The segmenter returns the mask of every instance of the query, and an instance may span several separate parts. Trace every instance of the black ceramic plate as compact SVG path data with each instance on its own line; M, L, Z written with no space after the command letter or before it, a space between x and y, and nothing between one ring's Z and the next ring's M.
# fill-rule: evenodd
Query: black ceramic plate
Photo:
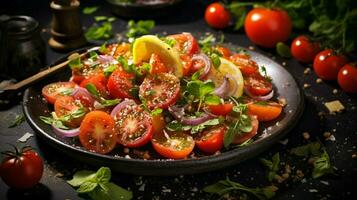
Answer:
M275 89L275 94L274 98L285 98L288 105L284 108L283 113L277 120L260 125L258 134L253 143L247 146L224 151L220 154L207 156L203 155L198 152L194 152L195 156L184 160L172 160L160 158L155 152L150 144L136 151L131 150L127 157L120 146L107 155L103 155L87 151L80 145L78 139L58 137L52 130L50 126L42 122L38 116L48 116L52 109L41 96L41 89L45 84L59 80L68 80L70 73L69 69L60 73L26 90L23 102L23 107L26 118L32 128L36 131L38 136L60 151L76 159L89 164L100 166L108 166L112 169L121 172L140 175L169 175L190 174L211 171L229 166L253 157L262 152L275 143L291 130L300 118L304 108L304 101L302 91L290 73L279 64L267 57L256 52L246 50L258 64L266 66L267 72L272 78ZM149 160L142 160L138 155L144 151L148 151L152 158ZM65 57L57 61L59 62L64 61Z

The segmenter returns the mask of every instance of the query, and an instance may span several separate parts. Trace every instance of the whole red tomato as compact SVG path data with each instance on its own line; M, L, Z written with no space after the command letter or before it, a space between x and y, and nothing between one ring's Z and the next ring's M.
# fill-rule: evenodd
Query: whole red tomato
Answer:
M246 17L244 25L245 31L249 39L256 44L265 47L271 48L275 46L278 42L282 42L287 40L291 32L292 27L292 23L286 11L278 9L259 8L255 8L250 11Z
M43 172L43 162L40 156L34 151L29 147L25 147L20 151L16 149L16 152L7 151L3 153L7 155L2 162L0 168L1 178L9 187L17 189L28 189L34 187L40 180L42 176Z
M352 93L357 93L357 69L355 65L353 64L345 64L340 70L338 74L338 79L337 79L340 86L344 91Z
M320 47L319 43L311 41L309 38L303 35L301 36L299 36L294 39L291 45L291 53L295 59L299 61L300 62L307 63L311 63L314 59L316 55L316 54L320 52Z
M319 77L325 80L336 80L339 71L348 61L346 57L342 55L337 55L333 50L329 49L319 52L314 59L313 66L314 70Z
M224 7L221 3L216 2L211 4L206 8L205 15L205 19L206 21L211 27L219 29L222 29L228 26L231 18L230 14Z

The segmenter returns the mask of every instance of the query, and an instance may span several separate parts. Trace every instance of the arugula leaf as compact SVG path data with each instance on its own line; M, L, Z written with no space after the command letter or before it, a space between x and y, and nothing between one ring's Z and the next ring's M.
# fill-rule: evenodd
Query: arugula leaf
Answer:
M128 23L128 32L126 33L126 37L135 39L134 38L147 34L149 34L152 29L153 29L155 25L155 21L151 20L140 20L136 22L134 20L130 20Z
M67 183L74 187L78 187L85 182L91 180L95 177L95 174L91 171L85 170L80 171L76 172L71 180L67 181Z
M221 196L232 191L240 191L247 192L253 195L259 199L261 200L274 198L275 194L275 190L276 188L269 186L262 188L250 188L243 185L237 182L231 181L227 176L226 180L221 180L216 183L205 187L203 190L204 191L208 193L216 194Z
M98 6L95 6L91 7L85 7L82 11L83 14L88 14L86 15L92 14L98 10L100 8Z
M97 99L102 106L107 107L113 106L118 104L119 102L120 104L120 99L108 99L108 100L103 98L100 94L96 87L93 83L88 83L85 87L89 93Z
M21 123L25 121L25 118L23 114L19 114L21 115L16 115L14 120L8 127L8 128L12 128L17 126L21 124Z
M272 158L272 160L269 160L262 158L260 160L261 163L268 168L267 175L267 177L270 182L273 181L274 177L276 176L279 169L280 159L279 152L275 154L274 154Z
M325 174L329 173L333 173L334 170L330 162L330 159L328 154L326 150L324 149L323 148L323 152L321 156L316 160L315 160L313 164L314 166L312 173L312 177L315 179L320 177L324 175Z

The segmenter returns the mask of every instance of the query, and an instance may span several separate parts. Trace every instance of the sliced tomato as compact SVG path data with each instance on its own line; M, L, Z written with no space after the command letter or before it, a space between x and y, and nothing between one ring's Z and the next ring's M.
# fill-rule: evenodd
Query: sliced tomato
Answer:
M115 48L113 55L114 58L116 58L120 56L125 56L123 57L127 58L131 57L132 54L131 49L131 45L130 43L126 43L122 42L124 43L118 44L117 45Z
M233 104L231 103L227 103L223 104L213 105L208 105L208 107L211 113L212 113L216 115L222 115L224 116L228 114L232 111L233 107Z
M231 55L231 51L227 48L222 46L218 46L214 48L224 57L224 58L229 59Z
M72 70L72 76L70 80L78 84L80 84L83 80L92 76L96 74L103 73L103 68L99 65L93 67L84 63L82 63L83 65L81 69L77 70Z
M179 79L175 76L171 74L167 73L162 73L160 74L146 77L143 82L140 86L139 93L140 97L146 100L147 104L150 109L158 108L167 109L171 105L175 104L179 97L180 89L180 84Z
M258 120L261 122L270 121L275 119L280 116L280 115L282 111L282 107L280 104L273 102L272 102L265 103L252 103L248 104L248 112L253 115L256 115Z
M83 80L80 85L81 87L86 88L86 85L90 83L92 83L96 88L100 94L103 98L108 98L109 95L108 94L107 87L106 89L107 80L104 74L102 73L98 73Z
M256 116L252 115L248 116L250 117L252 125L252 129L249 133L245 133L241 135L237 135L234 139L232 143L235 144L241 144L246 141L254 137L257 133L259 125L259 122Z
M45 86L42 90L42 94L45 98L48 103L53 104L55 103L56 99L62 96L67 96L71 95L74 89L77 85L75 83L71 82L55 82L57 83L52 83Z
M205 67L205 64L203 60L199 60L197 59L193 61L192 60L192 65L190 69L190 73L194 73L199 70Z
M55 101L54 108L56 115L59 118L66 115L68 116L73 113L79 110L82 106L82 105L71 96L63 96L61 97L60 97ZM64 122L66 126L68 126L74 128L79 127L82 120L83 120L84 115L84 113L82 117L74 118L71 117L69 120ZM82 111L85 112L85 110Z
M177 41L174 47L184 54L192 55L198 52L199 50L199 46L195 38L189 33L184 33L180 34L177 34L168 36L168 38L171 38Z
M163 114L157 114L159 115L152 116L152 121L153 131L154 135L156 133L160 133L164 128L166 124L164 118Z
M162 61L159 55L155 53L153 53L150 58L149 63L151 65L150 72L151 75L162 73L167 73L168 71L167 67L165 65Z
M198 135L198 138L195 139L195 142L198 148L202 151L206 153L212 154L222 149L223 145L223 140L225 131L225 127L223 126L219 126L203 132Z
M183 65L183 75L185 76L189 74L192 66L192 61L190 56L186 54L181 54L180 57L181 61Z
M192 151L195 145L195 143L192 137L192 136L186 134L181 132L166 132L165 130L158 134L154 134L151 140L153 146L157 153L164 157L174 159L183 159L187 157Z
M117 112L114 117L116 123L115 127L115 131L117 136L117 142L122 145L128 147L139 147L144 145L148 143L152 136L154 130L152 124L152 119L149 113L142 108L141 106L137 105L130 104L119 110Z
M252 60L251 59L249 55L245 54L235 54L231 56L230 57L230 61L231 61L236 65L237 65L244 76L252 75L253 74L258 72L258 66L256 62Z
M107 86L109 93L112 98L133 98L130 92L130 91L134 86L133 82L134 78L134 74L128 73L123 70L124 69L120 67L112 73L109 78L107 84Z
M115 123L113 118L105 112L101 111L92 111L86 114L80 126L80 130L79 139L84 148L90 151L96 152L101 154L105 154L111 152L115 147L117 143L116 140L116 134L114 131L114 127Z
M272 89L272 83L260 74L259 73L255 73L247 77L245 77L244 84L244 85L246 88L251 94L259 96L268 94Z
M84 106L88 108L89 108L93 107L95 100L92 96L87 90L87 89L81 87L77 87L73 93L72 96L75 100L77 100Z

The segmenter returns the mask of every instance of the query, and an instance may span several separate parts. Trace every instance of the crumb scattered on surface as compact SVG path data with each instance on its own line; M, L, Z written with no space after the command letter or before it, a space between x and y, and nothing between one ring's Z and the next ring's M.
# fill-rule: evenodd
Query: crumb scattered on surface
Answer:
M251 50L255 50L255 47L253 46L249 46L248 49Z
M306 75L310 73L311 72L311 68L306 68L304 71L305 76Z
M282 62L282 66L286 66L288 64L286 62Z
M307 132L303 132L303 134L302 134L305 140L308 140L310 138L310 134Z
M334 101L327 102L324 104L327 109L329 110L330 114L337 112L339 112L345 109L345 108L342 103L338 100L334 100Z
M311 85L306 83L302 86L306 89L308 88L311 87Z
M26 132L22 137L18 139L18 142L22 142L23 143L27 142L27 140L28 140L33 136L35 135L28 132Z
M321 78L317 78L316 81L317 84L319 84L323 83L323 80Z
M353 159L357 159L357 154L355 153L351 155L353 156L352 157Z

